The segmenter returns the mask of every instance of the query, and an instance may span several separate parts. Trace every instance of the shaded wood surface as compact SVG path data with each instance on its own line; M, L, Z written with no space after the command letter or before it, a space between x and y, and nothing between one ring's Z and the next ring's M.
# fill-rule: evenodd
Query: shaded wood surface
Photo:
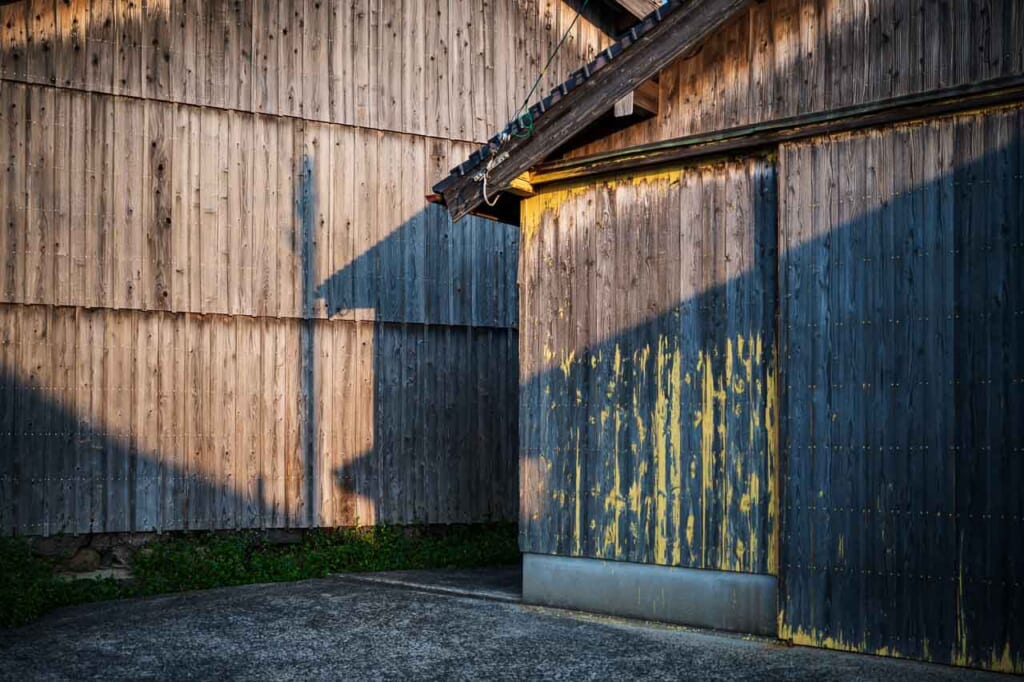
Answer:
M1018 616L1024 604L1020 575L1024 530L1021 401L1024 396L1018 352L1024 342L1021 266L1024 240L1024 109L1019 107L784 146L780 154L781 288L782 416L784 456L781 635L801 643L1019 672L1024 671L1024 630Z
M523 551L759 573L775 573L777 519L775 415L775 171L770 161L754 159L625 178L541 194L525 202L521 258L520 543Z
M571 152L572 157L837 108L1024 73L1024 6L1017 0L924 0L918 3L901 0L770 0L753 4L715 32L695 54L674 61L659 72L659 116Z
M40 306L0 305L0 525L6 533L33 534L346 525L381 523L466 523L514 518L516 506L515 404L516 335L514 330L340 321L314 321Z
M0 424L0 533L17 534L397 522L474 522L515 518L517 502L515 410L518 234L513 227L474 219L452 224L443 210L423 201L431 181L473 150L473 143L509 116L575 11L558 0L396 2L159 0L19 1L0 6L0 315L3 331ZM584 17L570 36L548 79L591 58L605 37Z

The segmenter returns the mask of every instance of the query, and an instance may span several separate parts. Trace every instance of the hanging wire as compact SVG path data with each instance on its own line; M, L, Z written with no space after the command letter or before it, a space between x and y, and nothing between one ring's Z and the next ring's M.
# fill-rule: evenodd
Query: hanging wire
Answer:
M514 115L511 120L517 120L522 112L528 105L531 99L560 49L589 3L590 0L584 0L576 12L572 21L549 56L547 61L535 80L533 85ZM532 112L528 112L529 121L528 129L532 135L533 123Z
M525 128L525 132L519 133L504 134L500 137L498 146L491 155L491 159L488 163L482 181L482 194L484 202L491 207L495 206L499 200L500 192L495 196L493 202L488 197L487 188L488 176L501 149L511 136L521 139L528 138L534 134L534 119L532 111L527 108L530 101L555 58L586 8L590 0L584 0L576 12L571 22L552 51L529 91L511 119L512 123L517 121ZM525 122L524 126L521 117L525 109Z

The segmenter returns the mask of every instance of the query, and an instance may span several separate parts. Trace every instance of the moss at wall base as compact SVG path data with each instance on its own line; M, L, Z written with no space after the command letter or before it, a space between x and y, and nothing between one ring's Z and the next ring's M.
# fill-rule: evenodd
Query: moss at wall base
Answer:
M516 524L482 524L474 525L349 528L289 532L285 538L278 532L205 532L154 536L129 558L132 580L120 581L109 578L68 580L59 574L66 558L38 556L29 540L0 537L0 628L26 624L54 608L105 600L254 583L281 582L323 577L332 573L434 568L491 566L513 563L519 560Z

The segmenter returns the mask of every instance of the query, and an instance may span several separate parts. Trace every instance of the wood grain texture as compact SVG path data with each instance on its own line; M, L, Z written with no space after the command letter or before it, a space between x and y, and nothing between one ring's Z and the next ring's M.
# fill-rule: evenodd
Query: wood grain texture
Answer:
M1020 106L785 146L781 153L781 351L784 355L782 404L787 475L783 478L782 636L801 643L1021 672L1024 635L1013 616L1024 598L1016 574L1022 517L1018 458L1023 436L1012 408L1022 400L1014 348L1022 336L1018 279L1008 274L1020 265L1022 235L1022 110Z
M423 201L434 171L466 153L467 145L325 124L0 82L5 124L4 144L11 162L4 176L5 243L10 246L0 258L6 286L0 300L12 303L82 305L128 309L286 317L362 316L384 321L514 327L516 297L509 277L499 282L496 275L515 270L514 227L475 218L453 224L442 209ZM428 297L456 301L452 307L427 306ZM427 261L427 244L441 228L447 236L435 244ZM72 230L71 211L86 218Z
M515 410L515 394L499 383L515 363L515 331L347 321L313 321L38 306L0 305L4 458L0 475L5 492L0 509L4 534L34 535L58 533L349 525L357 523L453 523L507 520L514 511L516 477L507 475L516 451L503 443L509 435L496 415ZM421 417L421 400L447 394L449 406L429 421ZM437 439L443 433L450 442L444 449L423 446ZM372 390L355 395L359 383ZM442 493L455 489L455 501Z
M295 0L284 2L33 0L0 6L0 330L1 534L11 534L505 520L516 517L516 229L475 219L456 224L423 200L433 178L471 152L473 143L449 140L454 119L468 131L468 140L487 134L528 90L540 59L561 35L537 19L539 3L507 1L494 13L476 2L455 13L447 0L431 4ZM574 68L601 45L605 36L584 20L559 58L560 69ZM457 31L471 40L465 65L451 49ZM474 91L454 100L448 85L465 76ZM551 8L567 26L574 10L551 2ZM419 406L437 399L430 419Z
M659 73L660 109L659 116L572 151L569 156L577 156L816 112L1024 73L1024 15L1017 0L960 0L908 3L903 0L771 0L753 5L715 32L696 54L678 59Z
M236 3L219 0L152 0L121 3L114 0L22 0L0 7L0 74L6 80L67 87L177 103L292 116L312 120L480 142L508 121L576 12L568 2L530 0L399 2L382 3L377 0L244 0ZM609 38L584 16L544 77L539 92L547 92L567 73L590 60Z
M522 335L520 394L521 546L524 551L714 569L767 573L777 519L773 517L773 425L775 272L771 264L775 256L775 174L770 161L753 159L621 179L541 194L526 201L522 238L520 331Z

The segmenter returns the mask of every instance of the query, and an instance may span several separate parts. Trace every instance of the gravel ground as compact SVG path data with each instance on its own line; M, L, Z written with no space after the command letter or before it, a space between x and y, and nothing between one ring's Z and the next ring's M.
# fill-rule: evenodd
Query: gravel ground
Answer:
M514 572L500 570L489 572L403 572L389 576L339 577L293 583L246 586L82 606L58 611L29 626L0 632L0 679L24 680L147 679L287 680L334 679L526 679L843 680L999 680L1002 676L877 657L784 646L777 642L526 606L514 602Z

